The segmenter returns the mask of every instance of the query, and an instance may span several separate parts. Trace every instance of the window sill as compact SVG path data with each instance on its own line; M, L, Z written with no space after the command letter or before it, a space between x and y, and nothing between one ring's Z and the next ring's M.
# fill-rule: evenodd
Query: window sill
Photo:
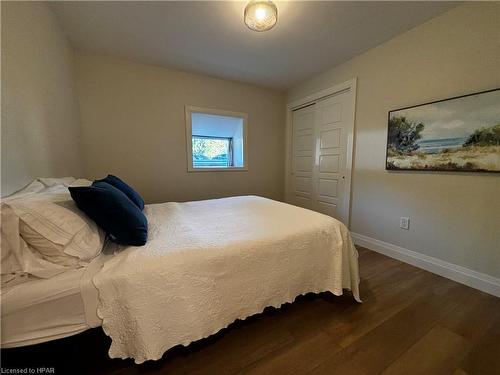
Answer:
M217 168L219 167L213 168L197 168L189 167L187 172L227 172L244 171L248 171L248 167L233 167Z

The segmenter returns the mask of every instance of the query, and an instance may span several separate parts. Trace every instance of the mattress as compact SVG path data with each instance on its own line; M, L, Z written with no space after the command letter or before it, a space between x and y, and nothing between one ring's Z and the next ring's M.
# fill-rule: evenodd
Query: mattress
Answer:
M68 271L48 279L28 278L24 281L15 285L2 287L1 294L1 344L2 348L16 347L35 344L73 335L101 325L101 321L96 314L98 298L98 294L92 282L92 278L101 267L106 256L101 255L86 267Z

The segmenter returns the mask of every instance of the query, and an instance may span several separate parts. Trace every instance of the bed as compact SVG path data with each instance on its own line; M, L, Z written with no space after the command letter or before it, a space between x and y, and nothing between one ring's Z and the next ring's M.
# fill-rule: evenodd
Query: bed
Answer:
M360 301L357 253L347 228L337 220L315 212L257 196L244 196L202 201L147 205L144 210L149 222L148 242L144 247L125 246L109 243L104 252L84 268L73 270L45 280L29 280L2 290L2 347L26 345L75 334L88 328L101 325L112 341L109 355L113 358L134 358L136 363L158 359L171 347L190 343L213 334L235 321L261 312L268 306L278 307L302 294L327 291L340 296L345 289L350 289L355 300Z

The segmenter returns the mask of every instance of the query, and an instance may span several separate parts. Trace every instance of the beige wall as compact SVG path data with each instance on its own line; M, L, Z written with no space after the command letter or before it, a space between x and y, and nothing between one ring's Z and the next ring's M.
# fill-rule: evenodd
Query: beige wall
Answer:
M2 47L1 70L2 113L1 120L1 181L2 197L22 187L36 177L41 176L50 177L69 175L79 175L83 172L81 158L79 117L74 78L74 58L73 51L61 30L54 15L43 3L29 2L23 3L1 2L2 15L1 36Z
M278 92L249 85L153 66L135 63L124 60L88 55L82 55L77 58L77 78L80 101L85 167L87 177L94 178L113 173L124 178L142 194L147 202L180 201L246 194L257 194L281 200L283 196L284 158L284 95ZM248 171L214 172L187 172L184 105L190 105L248 113L248 134L249 156Z
M387 128L387 114L389 110L488 89L500 87L500 3L462 5L371 50L288 91L288 99L292 100L358 76L356 119L355 169L353 176L353 192L351 226L352 231L400 246L487 274L500 277L500 176L492 174L462 173L449 173L389 172L384 169ZM411 216L410 231L399 229L399 216Z

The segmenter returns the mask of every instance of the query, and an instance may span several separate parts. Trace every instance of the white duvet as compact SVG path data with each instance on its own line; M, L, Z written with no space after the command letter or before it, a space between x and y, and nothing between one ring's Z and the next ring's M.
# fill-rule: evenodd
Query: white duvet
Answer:
M106 262L102 269L93 279L99 293L98 315L103 321L103 329L112 339L109 355L113 358L134 358L136 363L159 359L166 350L179 344L185 345L213 334L238 319L242 319L261 312L268 306L278 307L287 302L291 302L299 295L311 292L329 291L340 296L344 289L351 289L355 299L359 301L357 253L347 229L342 223L330 217L290 205L255 196L245 196L196 202L147 205L145 210L149 223L149 240L145 247L128 247Z

